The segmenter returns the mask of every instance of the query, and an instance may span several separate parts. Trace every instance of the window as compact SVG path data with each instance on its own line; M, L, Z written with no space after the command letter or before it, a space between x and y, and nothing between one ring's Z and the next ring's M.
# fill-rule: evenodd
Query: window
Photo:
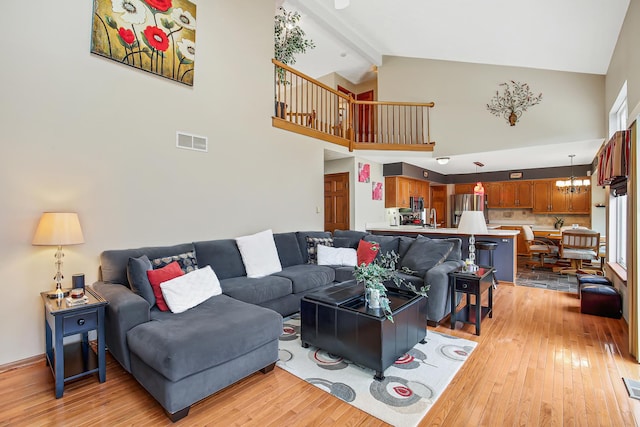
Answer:
M609 225L608 229L609 239L609 260L615 262L626 269L627 255L627 198L626 191L623 196L617 194L612 190L609 201ZM627 129L628 114L627 107L627 84L625 82L611 110L609 118L610 132L610 137L617 131Z

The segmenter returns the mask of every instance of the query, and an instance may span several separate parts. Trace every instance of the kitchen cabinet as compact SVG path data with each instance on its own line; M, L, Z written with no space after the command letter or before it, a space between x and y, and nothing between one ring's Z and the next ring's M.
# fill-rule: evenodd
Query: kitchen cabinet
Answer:
M502 207L501 204L501 183L497 182L488 182L482 184L485 189L485 199L487 203L487 208L498 208Z
M569 213L582 213L589 214L591 210L591 191L583 191L579 193L572 193L568 195L569 203Z
M533 184L533 213L582 214L590 214L591 195L590 191L578 193L567 193L559 191L555 185L556 179L552 180L536 180Z
M503 182L501 186L501 207L506 208L532 208L533 203L532 196L532 190L533 186L531 181L519 181L517 182Z
M470 183L472 184L455 184L454 193L457 194L473 194L474 186L475 188L475 183Z
M516 182L509 181L505 182L492 182L484 184L488 208L532 208L533 199L532 198L532 190L533 186L531 181L520 181Z
M428 182L410 178L398 176L391 177L385 177L385 208L410 208L410 197L422 197L425 202L425 207L428 207L429 186Z

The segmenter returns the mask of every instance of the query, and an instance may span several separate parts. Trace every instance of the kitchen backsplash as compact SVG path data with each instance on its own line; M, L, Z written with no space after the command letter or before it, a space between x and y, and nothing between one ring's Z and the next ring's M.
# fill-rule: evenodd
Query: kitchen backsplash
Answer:
M564 226L575 224L582 226L591 227L590 216L588 215L547 214L535 214L530 210L490 209L488 211L489 223L507 225L512 224L516 225L527 224L539 226L546 226L553 228L556 221L556 217L564 219Z

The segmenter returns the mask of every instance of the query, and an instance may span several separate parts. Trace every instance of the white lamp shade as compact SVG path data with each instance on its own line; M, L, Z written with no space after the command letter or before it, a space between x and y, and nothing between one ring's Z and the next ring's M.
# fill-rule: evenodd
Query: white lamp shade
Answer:
M447 165L450 159L449 157L438 157L440 158L436 158L437 163L441 165Z
M350 0L334 0L334 5L335 9L343 9L349 6Z
M484 212L480 211L463 211L459 224L458 229L458 233L463 234L475 235L478 234L487 234L488 231L484 214Z
M44 212L41 217L32 242L33 245L62 246L80 244L85 242L77 213Z

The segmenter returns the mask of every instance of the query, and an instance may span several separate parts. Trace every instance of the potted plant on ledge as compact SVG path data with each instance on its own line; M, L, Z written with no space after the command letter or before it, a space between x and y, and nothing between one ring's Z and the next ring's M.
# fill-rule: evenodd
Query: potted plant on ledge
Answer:
M299 12L287 12L284 8L280 7L274 19L274 58L284 64L289 65L295 64L297 54L302 54L306 53L307 49L312 49L316 46L313 41L305 38L305 33L298 24L301 17ZM286 72L283 68L277 67L276 70L278 84L286 84L290 83L286 79ZM279 102L276 98L276 116L284 119L285 107L284 102Z

